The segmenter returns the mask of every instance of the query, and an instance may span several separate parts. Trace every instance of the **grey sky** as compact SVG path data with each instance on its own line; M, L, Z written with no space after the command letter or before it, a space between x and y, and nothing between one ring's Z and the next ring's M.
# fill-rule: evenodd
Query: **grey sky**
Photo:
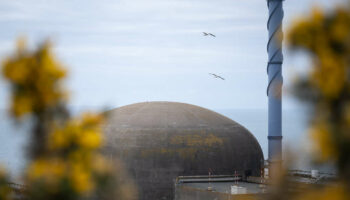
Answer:
M137 102L159 100L186 102L213 109L234 108L266 108L267 103L266 90L267 83L266 66L267 57L266 48L267 35L266 24L268 12L265 0L105 0L94 1L58 0L18 0L14 1L0 0L0 61L13 49L17 37L23 35L28 38L30 45L34 46L47 37L52 39L58 56L69 69L70 73L67 84L71 91L71 105L78 107L114 107ZM344 0L286 0L284 6L286 14L284 24L287 28L294 18L308 12L314 4L329 8ZM290 85L294 72L306 67L306 59L296 59L285 53L284 77L286 86ZM7 105L7 90L2 79L0 84L0 109ZM286 94L284 100L284 108L293 108L297 104ZM207 73L217 73L227 80L214 79ZM202 36L202 31L215 33L216 38Z

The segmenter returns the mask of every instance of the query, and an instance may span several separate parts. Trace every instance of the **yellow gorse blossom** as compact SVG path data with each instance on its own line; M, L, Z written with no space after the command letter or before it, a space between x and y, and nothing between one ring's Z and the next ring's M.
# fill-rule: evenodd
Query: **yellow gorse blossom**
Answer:
M97 150L102 144L102 135L101 124L103 120L101 116L95 114L87 113L82 115L82 117L69 120L62 126L56 125L53 132L49 135L48 142L48 149L50 152L51 157L41 160L37 160L33 162L27 172L28 180L33 183L40 183L57 188L59 183L65 182L69 183L73 191L78 194L84 195L88 194L96 188L95 177L105 174L109 174L112 172L108 166L109 164L103 157L98 155Z
M288 36L291 47L302 48L312 53L315 66L311 74L311 83L321 91L325 98L337 98L346 85L349 60L344 54L348 53L346 49L349 44L350 26L350 14L343 9L338 9L334 16L330 19L326 20L322 11L318 9L315 9L310 18L306 20L304 19L296 23L292 28Z
M66 73L65 69L57 62L51 52L50 45L48 42L44 43L38 50L32 53L27 50L24 41L20 41L15 55L5 60L2 65L2 71L5 78L9 80L13 89L11 111L17 117L33 112L39 112L50 107L63 100L66 96L60 85L60 80L65 77Z
M73 187L78 193L85 193L91 191L94 187L94 185L92 179L92 170L83 165L83 163L74 163L70 172L69 173L69 180L70 180Z
M319 54L320 56L317 67L312 73L311 78L312 83L321 91L323 95L329 98L337 98L344 88L346 83L346 69L344 61L336 56L332 55L332 53L323 52Z
M58 188L66 171L68 170L66 164L66 163L59 159L44 159L40 160L37 160L32 163L29 167L27 175L27 181L34 183L36 182L40 182L44 184L50 191L55 190Z
M90 150L94 150L98 148L102 145L102 131L101 127L102 117L99 115L94 115L89 113L83 115L81 119L74 119L70 121L66 122L65 126L61 128L56 128L53 133L49 137L48 148L52 150L61 150L67 148L72 148L77 147L83 149Z
M323 161L332 160L336 159L337 151L335 147L334 148L334 144L332 141L332 132L330 131L328 126L323 123L324 124L318 124L313 126L310 131L310 134L312 141L317 141L317 142L313 144L313 150L319 159Z
M64 184L68 184L72 189L72 191L78 194L84 194L90 192L94 189L94 185L92 176L93 172L91 167L85 165L85 162L73 161L74 162L55 158L51 159L47 159L37 160L32 163L29 168L27 172L27 181L35 185L41 185L48 189L52 194L61 192L59 187Z
M10 84L12 93L11 110L13 117L17 119L26 114L31 115L34 119L31 135L30 152L31 160L25 172L26 200L69 200L94 199L102 193L111 199L130 199L132 195L128 197L122 193L112 165L98 152L103 144L102 124L103 118L100 114L87 113L75 118L71 118L65 103L66 97L66 92L61 84L66 75L66 71L55 58L51 51L50 45L47 41L35 51L27 50L25 40L19 40L16 52L10 57L4 60L2 64L2 75ZM7 200L7 187L3 187L5 180L0 170L0 200Z
M318 101L315 106L315 109L319 110L318 115L329 115L321 120L317 119L317 123L314 124L311 133L312 138L317 142L316 146L320 153L319 157L323 160L331 159L337 157L336 144L339 140L332 140L332 136L343 134L340 132L349 132L341 128L335 133L335 129L331 129L325 124L329 124L330 116L333 120L338 114L340 119L344 116L345 119L348 114L341 114L347 109L337 108L344 111L337 113L333 113L334 105L342 106L342 102L347 99L340 99L348 95L350 84L349 74L350 66L350 12L343 8L338 8L334 13L326 15L319 9L315 9L309 18L303 19L294 25L288 35L289 44L293 48L301 48L311 53L314 66L309 76L310 90L317 91L318 97ZM331 124L332 127L350 127L343 124ZM345 122L347 120L340 120L339 123Z
M313 66L311 72L306 76L300 78L295 86L295 93L302 99L307 100L311 103L313 110L310 135L314 144L314 152L319 161L331 162L336 165L340 175L339 179L348 187L350 186L350 159L349 155L350 149L350 7L340 7L331 12L324 12L319 9L315 9L311 15L302 19L294 24L288 34L288 38L289 44L292 50L301 49L309 53L313 62ZM302 199L314 198L325 199L348 199L349 194L345 194L341 187L318 191L321 195L314 193L309 193L310 197L302 196Z

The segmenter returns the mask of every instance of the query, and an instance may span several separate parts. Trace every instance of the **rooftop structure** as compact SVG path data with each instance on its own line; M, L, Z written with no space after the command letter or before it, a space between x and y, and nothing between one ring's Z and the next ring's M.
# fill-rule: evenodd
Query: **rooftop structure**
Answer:
M224 176L208 176L186 177L187 176L178 177L175 186L175 200L211 200L213 199L218 200L239 199L250 200L257 199L257 197L265 194L266 190L266 184L262 184L252 181L248 181L244 180L241 176L229 175Z
M231 175L216 175L214 176L182 176L177 178L175 184L175 200L229 200L248 200L265 199L266 195L270 195L273 187L270 180L266 177L246 177ZM315 173L314 170L310 171L290 170L292 171L288 171L287 178L288 183L285 189L286 193L300 193L305 192L311 185L312 187L319 186L328 186L335 183L336 177L334 174L322 173L319 172Z

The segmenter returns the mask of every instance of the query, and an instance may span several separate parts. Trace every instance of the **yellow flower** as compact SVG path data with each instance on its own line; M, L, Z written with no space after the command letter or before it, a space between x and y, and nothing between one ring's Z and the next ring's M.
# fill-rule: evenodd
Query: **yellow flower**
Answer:
M99 147L100 147L101 143L102 143L102 139L100 134L90 130L86 131L83 132L85 133L80 136L82 137L79 137L79 144L84 148L91 149L95 149Z
M21 84L25 84L28 79L28 78L30 75L30 67L27 66L31 64L32 64L33 60L29 59L31 58L24 57L21 59L16 61L8 60L8 59L4 61L3 66L3 73L5 76L6 77L15 83Z
M85 193L91 191L94 187L94 185L91 179L91 175L89 171L88 171L82 166L78 164L74 164L72 170L70 174L70 180L73 187L78 193Z
M58 159L39 159L30 164L30 165L27 171L27 176L28 180L32 183L38 182L42 182L46 184L47 187L51 190L55 190L55 189L63 178L67 169L64 162Z
M59 150L57 151L63 150L67 148L73 147L88 150L94 150L98 148L102 145L102 132L101 125L102 117L99 115L85 114L79 119L74 119L70 120L64 124L64 126L60 128L56 127L54 131L50 134L48 144L48 148L52 150Z
M45 138L39 145L45 145L45 152L39 155L35 155L33 160L29 165L25 173L26 181L28 188L28 199L34 199L43 200L56 198L69 199L80 199L88 194L96 194L97 189L104 187L107 183L112 174L112 168L97 151L102 144L102 129L101 124L103 120L103 116L96 114L88 113L76 118L71 118L61 114L63 104L67 97L67 92L62 88L61 81L67 74L60 63L56 61L50 49L50 43L45 43L33 52L27 50L24 40L19 40L16 52L2 63L1 69L5 79L9 81L12 91L12 100L11 111L16 119L24 115L30 114L38 120L36 130L45 130L39 133ZM2 174L0 170L0 199L3 199ZM36 144L35 140L32 144ZM42 116L45 116L44 121Z
M337 9L336 14L336 15L330 29L330 35L331 37L334 41L342 43L347 42L348 38L349 38L350 26L350 16L348 12L342 9Z
M18 118L28 113L42 112L50 107L54 106L65 99L67 93L60 87L60 80L64 78L66 74L66 70L57 62L51 52L49 43L46 43L40 47L37 51L31 53L27 51L24 42L19 41L17 52L11 57L6 59L2 64L2 72L5 78L9 80L10 84L14 88L12 96L13 102L11 110L14 116ZM22 99L24 95L26 97Z
M346 82L346 69L341 59L337 58L330 53L325 52L320 54L319 61L319 65L315 68L311 77L311 81L318 87L324 96L330 98L337 98L344 87Z
M314 141L313 145L313 149L315 153L321 161L332 160L337 157L337 151L335 147L334 146L332 138L332 133L329 129L329 128L326 124L326 123L319 124L315 125L311 128L310 133L310 135L312 139L312 141Z
M14 115L16 116L20 116L31 111L33 106L33 99L29 96L25 94L22 94L15 96L12 103L12 110Z
M64 131L60 130L56 130L51 136L49 142L49 148L54 149L58 149L67 147L69 144L68 138L66 138L67 136Z

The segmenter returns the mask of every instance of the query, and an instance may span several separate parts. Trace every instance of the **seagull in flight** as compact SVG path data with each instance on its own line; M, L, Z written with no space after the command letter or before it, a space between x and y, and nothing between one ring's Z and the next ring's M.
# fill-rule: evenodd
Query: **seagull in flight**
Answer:
M205 36L209 36L216 37L214 34L210 33L203 32L204 37Z
M213 77L215 78L219 78L223 80L226 80L224 78L218 75L211 73L208 74L215 76Z

